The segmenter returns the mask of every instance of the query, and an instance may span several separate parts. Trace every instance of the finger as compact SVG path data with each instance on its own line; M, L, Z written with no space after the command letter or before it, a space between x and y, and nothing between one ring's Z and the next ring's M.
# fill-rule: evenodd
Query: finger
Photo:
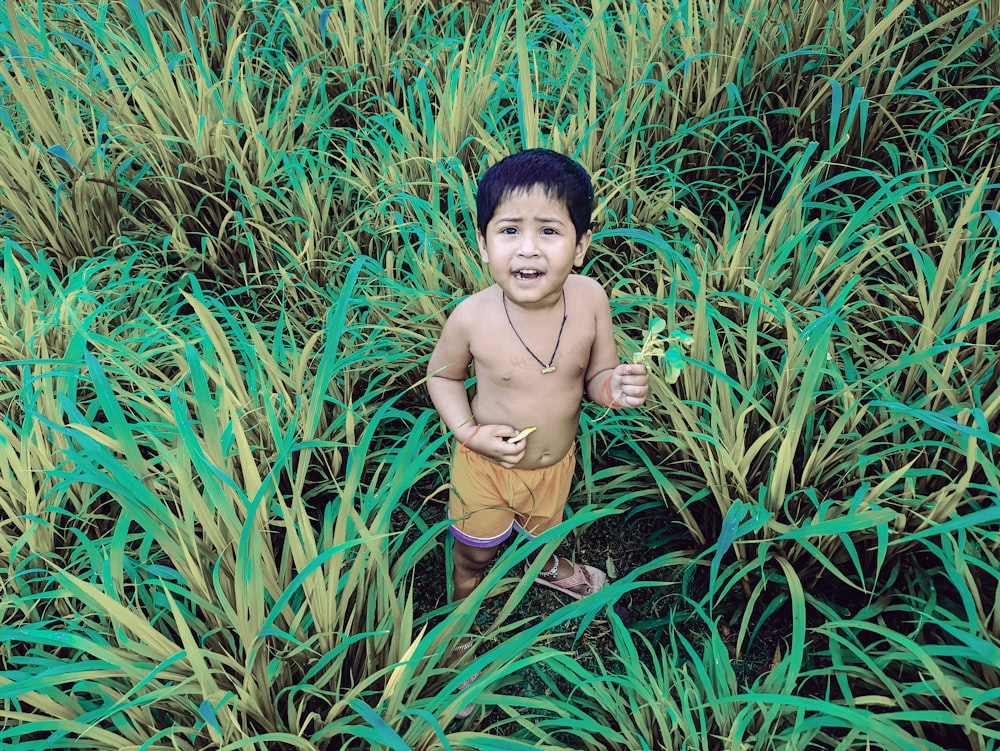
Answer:
M523 440L517 443L509 443L506 439L502 439L500 449L499 447L498 452L508 459L519 457L524 454L526 447L525 441Z
M518 429L512 426L506 425L498 426L494 433L494 435L505 440L518 434Z

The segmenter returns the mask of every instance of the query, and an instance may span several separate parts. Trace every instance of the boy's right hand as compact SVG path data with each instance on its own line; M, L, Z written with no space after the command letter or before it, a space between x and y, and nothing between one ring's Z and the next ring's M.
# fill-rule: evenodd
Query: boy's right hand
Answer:
M519 431L511 426L484 424L464 443L465 447L506 468L513 468L522 460L525 454L527 437L516 443L508 443L506 439L517 435Z

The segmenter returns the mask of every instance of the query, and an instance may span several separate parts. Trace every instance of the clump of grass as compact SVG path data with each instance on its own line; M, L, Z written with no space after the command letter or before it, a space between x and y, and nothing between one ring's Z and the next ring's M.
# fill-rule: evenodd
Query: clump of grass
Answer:
M1 738L61 747L486 747L639 747L661 737L672 745L847 748L860 744L946 748L957 730L965 747L989 749L996 739L996 586L998 361L996 178L998 24L990 4L741 2L474 4L447 7L407 0L348 5L143 2L88 9L53 2L8 9L1 23L0 256L0 552L4 558ZM599 597L546 614L514 615L526 583L510 575L527 550L504 557L485 587L512 594L471 661L455 667L442 658L451 640L470 631L481 599L417 614L411 602L428 556L443 554L439 526L401 533L389 523L410 487L443 474L446 448L420 389L429 345L455 299L488 283L476 261L471 210L476 174L509 150L541 144L571 153L594 173L598 202L590 273L608 286L623 356L630 357L651 321L691 334L690 348L652 368L649 408L580 422L581 495L668 506L690 538L690 549L656 561L685 583L668 624L628 628L609 609L617 596L649 586L633 571ZM595 621L612 631L617 655L595 668L547 643L546 632L571 628L582 637ZM454 693L478 669L509 683L536 667L550 694L509 698L485 677ZM747 678L732 666L770 632L782 642L768 669ZM467 700L500 707L478 734L451 719ZM703 636L670 631L684 613ZM590 508L570 524L601 523Z

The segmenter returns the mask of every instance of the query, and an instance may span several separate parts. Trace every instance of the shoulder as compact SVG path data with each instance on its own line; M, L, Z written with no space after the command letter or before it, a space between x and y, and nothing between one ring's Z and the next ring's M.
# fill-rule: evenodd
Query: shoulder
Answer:
M582 300L591 305L607 304L608 300L607 294L602 286L595 280L589 277L577 274L571 274L567 279L564 287L568 294L574 297Z
M480 312L494 305L499 299L499 287L495 284L485 289L467 296L458 303L452 313L453 317L457 315L464 316Z
M429 363L429 368L436 373L443 373L447 377L458 378L472 359L472 348L474 341L480 338L484 327L490 325L488 321L491 295L490 287L460 300L448 316L440 333Z
M463 298L455 307L449 315L446 325L451 327L464 326L472 322L480 321L496 305L499 298L497 285L492 286Z

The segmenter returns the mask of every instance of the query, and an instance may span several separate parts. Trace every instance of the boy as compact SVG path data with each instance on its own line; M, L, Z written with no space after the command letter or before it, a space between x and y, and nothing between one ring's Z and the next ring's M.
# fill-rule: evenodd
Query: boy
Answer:
M454 541L454 598L465 598L476 586L515 525L533 537L561 523L575 468L574 445L583 393L606 408L641 407L647 394L648 378L644 365L620 364L612 331L609 300L597 281L570 272L583 264L591 240L592 186L587 171L570 158L549 150L533 149L505 157L484 173L477 194L477 240L483 262L489 266L495 284L461 301L447 320L428 365L428 389L432 402L457 442L452 464L449 514ZM555 556L544 567L536 582L577 598L603 588L605 572ZM473 362L477 381L471 402L464 384ZM536 431L512 443L508 440L530 426Z

